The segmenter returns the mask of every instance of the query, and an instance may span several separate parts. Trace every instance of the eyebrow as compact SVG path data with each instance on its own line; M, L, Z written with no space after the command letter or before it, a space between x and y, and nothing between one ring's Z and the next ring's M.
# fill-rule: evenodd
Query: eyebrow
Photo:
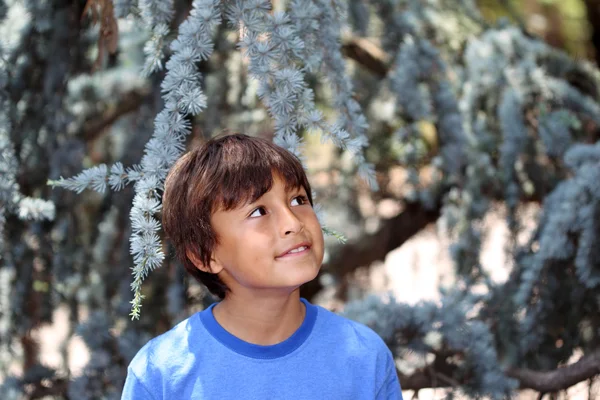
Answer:
M254 207L255 203L261 202L260 201L260 200L267 192L261 196L257 199L253 201L248 202L244 204L243 204L238 208L240 211L245 213L243 210L250 207ZM286 192L286 194L297 192L299 192L306 191L304 187L301 185L297 187L292 187L290 190L284 189Z

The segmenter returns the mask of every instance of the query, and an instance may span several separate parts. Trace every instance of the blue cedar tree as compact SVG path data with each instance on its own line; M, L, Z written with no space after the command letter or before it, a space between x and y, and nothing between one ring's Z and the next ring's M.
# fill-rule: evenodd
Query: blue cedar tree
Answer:
M130 211L131 239L123 252L134 257L134 317L139 317L140 284L149 271L164 263L156 214L160 209L160 188L171 163L183 153L193 117L201 120L213 76L208 67L201 73L197 66L210 64L215 51L226 52L218 43L223 13L239 34L239 47L249 60L248 71L239 71L246 103L257 93L274 121L277 142L301 156L301 130L314 130L353 154L365 176L373 173L361 154L371 138L386 138L386 133L405 129L407 144L419 143L417 156L398 161L398 165L412 168L416 190L415 198L434 208L442 205L440 222L454 233L453 254L459 279L457 293L446 293L442 304L389 305L376 298L348 306L349 315L375 326L398 358L409 364L411 351L425 356L424 367L435 368L426 358L440 349L452 351L457 390L473 395L496 397L507 394L515 385L505 372L511 365L551 370L567 360L578 346L587 352L597 347L598 334L584 330L597 310L597 266L590 240L597 236L597 226L590 222L596 214L597 178L590 172L596 164L596 148L566 148L564 126L545 116L568 112L576 120L569 124L572 144L581 141L586 124L598 122L598 97L593 90L567 82L573 72L596 85L598 72L583 64L575 62L511 27L486 28L481 25L468 31L470 36L438 22L447 17L462 27L477 23L448 12L444 2L386 1L369 4L360 29L373 29L390 59L403 61L387 68L387 75L370 92L372 97L350 97L365 75L348 69L340 55L348 11L345 2L295 1L283 12L273 12L267 1L194 1L189 17L179 26L177 38L167 45L167 26L172 23L171 2L119 2L118 16L137 11L154 35L140 64L158 67L166 47L170 52L161 86L164 109L156 115L152 136L145 144L141 161L104 162L58 184L71 189L120 190L134 183L133 207ZM130 287L102 255L115 237L106 227L121 220L108 210L83 240L90 242L69 256L66 245L56 254L54 271L61 279L51 289L67 303L89 308L103 324L102 332L123 324L108 308L122 309ZM524 247L511 249L512 275L507 284L491 282L478 261L484 231L481 221L495 200L515 205L531 195L549 193L534 239ZM97 373L105 366L107 353L127 361L127 348L142 344L125 340L108 350L105 342L87 341L99 362L89 364L86 375L68 388L73 397L90 399L102 391L114 397L121 378L118 365L105 376ZM24 61L7 78L16 89L28 78L28 59L48 60L48 77L56 76L54 52L47 33L67 30L51 30L54 6L48 2L27 2L28 8L36 18L26 31L40 34L38 45L20 50ZM44 134L48 127L64 126L53 120L27 119L15 112L8 118L19 125L19 169L37 143L59 133ZM13 302L0 299L0 306L20 310L27 287L34 285L23 276L26 262L18 258L24 248L14 245L10 252L19 268L2 265L1 285L8 286L16 279ZM391 113L383 130L365 124L374 101L386 90L403 106ZM550 159L549 180L539 180L522 158L541 159L560 150L574 177L567 181L562 159ZM318 105L320 95L309 83L312 73L328 79L335 117L331 123ZM556 350L556 310L570 310L563 347ZM70 244L65 211L58 215L52 235ZM21 104L35 111L37 98L49 99L34 88ZM76 119L61 109L60 96L50 103L59 120ZM9 315L10 330L26 328L29 321ZM431 181L420 181L419 161L432 169ZM538 118L553 129L534 129L526 115ZM522 333L519 343L503 342L503 332ZM172 308L176 308L180 289L175 286L168 291ZM474 284L487 286L490 295L473 295ZM472 1L459 1L459 7L474 16ZM108 287L111 304L98 304ZM116 284L113 292L109 284L97 283L105 278ZM433 133L432 147L422 137ZM12 391L14 380L8 379L4 387ZM460 380L467 374L476 377L470 381ZM32 224L31 231L40 232L40 225ZM416 374L414 365L403 366ZM408 337L406 327L417 334ZM321 41L313 38L318 28ZM531 136L524 142L523 130ZM553 232L554 227L571 231ZM543 107L549 114L537 114ZM518 224L511 225L516 236Z

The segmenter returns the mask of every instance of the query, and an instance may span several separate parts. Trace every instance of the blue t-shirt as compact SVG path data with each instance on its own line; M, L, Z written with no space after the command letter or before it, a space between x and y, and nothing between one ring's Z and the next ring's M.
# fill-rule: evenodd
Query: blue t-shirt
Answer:
M215 319L212 310L217 303L181 322L167 332L151 340L139 351L130 364L121 400L202 399L240 400L245 399L333 399L337 400L384 399L402 400L402 394L392 354L380 337L369 327L343 317L301 298L306 307L305 317L300 327L286 340L277 344L264 346L248 343L229 333Z

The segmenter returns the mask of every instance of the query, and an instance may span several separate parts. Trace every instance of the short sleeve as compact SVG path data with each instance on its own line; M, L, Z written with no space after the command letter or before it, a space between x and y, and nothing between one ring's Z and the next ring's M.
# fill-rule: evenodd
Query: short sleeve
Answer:
M122 393L121 400L159 400L153 396L148 389L142 382L135 374L131 368L128 368L128 372Z
M403 400L401 388L394 362L393 356L390 350L386 348L386 362L385 377L382 385L379 389L375 400Z

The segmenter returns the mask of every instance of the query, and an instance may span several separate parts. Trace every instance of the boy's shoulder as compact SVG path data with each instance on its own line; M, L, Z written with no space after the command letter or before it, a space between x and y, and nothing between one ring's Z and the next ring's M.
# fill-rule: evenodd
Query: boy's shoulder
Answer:
M388 351L388 347L380 336L373 329L366 325L329 310L321 306L317 305L319 309L319 315L322 319L321 326L323 330L321 337L325 340L329 340L333 339L339 343L340 340L349 341L354 341L358 345L369 351Z
M169 330L149 340L137 353L129 365L135 370L136 366L146 369L150 366L170 365L173 362L177 362L185 353L189 351L189 342L190 336L197 337L197 329L195 329L197 314L194 314L178 323Z

